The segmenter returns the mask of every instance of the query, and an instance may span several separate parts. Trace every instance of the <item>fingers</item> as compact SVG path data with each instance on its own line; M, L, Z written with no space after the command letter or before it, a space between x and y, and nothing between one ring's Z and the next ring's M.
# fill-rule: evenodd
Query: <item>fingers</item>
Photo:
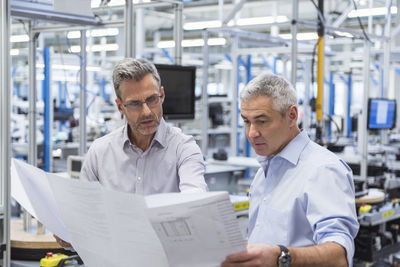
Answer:
M226 257L226 261L230 262L234 262L238 263L247 261L251 259L252 258L252 254L251 256L248 251L243 251L241 252L229 255Z

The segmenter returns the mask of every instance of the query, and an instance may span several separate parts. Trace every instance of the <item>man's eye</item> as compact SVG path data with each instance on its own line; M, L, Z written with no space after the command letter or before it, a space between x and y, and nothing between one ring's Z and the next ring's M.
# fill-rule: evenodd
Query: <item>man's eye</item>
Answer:
M129 105L135 107L137 107L141 105L141 102L137 101L132 101L134 102L130 102Z
M148 103L151 103L155 101L156 99L156 97L154 96L152 96L146 99L147 104Z

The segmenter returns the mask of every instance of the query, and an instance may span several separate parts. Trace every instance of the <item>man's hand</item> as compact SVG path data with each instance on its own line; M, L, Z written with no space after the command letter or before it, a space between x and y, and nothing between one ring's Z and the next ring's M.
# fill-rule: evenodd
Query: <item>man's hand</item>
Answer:
M279 246L274 246L263 244L254 244L247 246L247 250L234 254L228 255L225 260L221 265L221 267L265 267L277 267L277 260L280 254L280 250Z
M63 240L57 236L55 235L52 236L55 238L57 243L65 249L71 249L72 247L73 246L69 243Z

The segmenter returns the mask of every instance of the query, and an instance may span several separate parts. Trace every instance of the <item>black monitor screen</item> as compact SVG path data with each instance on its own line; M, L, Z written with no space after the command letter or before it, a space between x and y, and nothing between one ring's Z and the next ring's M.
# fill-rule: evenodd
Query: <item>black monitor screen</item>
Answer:
M76 172L80 172L82 167L82 162L78 160L72 160L71 163L71 170Z
M396 104L395 100L386 99L378 98L370 98L368 106L368 129L390 129L394 128L395 124L396 116Z
M163 113L165 119L194 119L195 101L195 80L196 68L191 66L166 65L156 64L156 67L159 73L161 80L161 84L164 88L165 94L165 99L163 105Z

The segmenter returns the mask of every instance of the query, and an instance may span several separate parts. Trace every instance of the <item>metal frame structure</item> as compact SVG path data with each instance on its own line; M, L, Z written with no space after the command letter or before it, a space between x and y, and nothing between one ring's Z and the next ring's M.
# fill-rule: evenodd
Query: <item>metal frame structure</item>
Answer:
M1 126L1 141L0 145L1 151L0 157L1 163L1 191L0 220L4 226L0 235L2 240L1 248L5 247L3 266L8 267L10 263L10 234L9 224L10 212L9 208L10 190L9 178L10 170L10 135L9 130L10 126L10 105L9 44L10 16L29 18L29 75L29 145L28 160L31 165L37 165L36 118L36 98L37 92L36 83L36 48L38 36L41 32L51 32L77 29L81 30L81 50L80 58L81 62L80 81L80 147L79 154L84 155L87 149L86 138L86 110L87 94L86 90L87 78L86 67L87 63L86 42L86 30L97 26L106 27L125 26L127 36L126 41L126 51L125 55L130 57L135 56L134 14L134 8L141 8L159 6L173 5L175 12L174 37L176 43L175 50L175 64L181 64L182 58L182 48L181 44L183 39L182 18L183 3L179 1L167 0L160 2L141 3L133 5L131 0L126 0L125 11L125 24L121 21L102 24L97 19L88 17L40 10L21 5L15 0L12 7L9 1L1 1L0 11L1 19L1 40L0 54L1 64ZM35 19L42 20L50 20L54 22L80 25L74 27L58 26L52 25L48 27L35 27ZM29 230L31 223L31 216L24 212L24 229ZM50 72L47 73L48 85L47 92L51 92ZM51 167L51 153L47 162ZM48 119L50 129L52 124L52 119ZM50 69L49 64L45 64Z
M10 129L10 64L9 45L10 23L10 1L6 0L0 1L0 112L0 193L0 243L0 252L3 264L1 265L5 267L10 267L10 185L10 145L11 141L9 129Z
M291 63L292 67L291 76L291 83L296 84L297 75L298 43L296 36L299 28L306 29L313 29L317 30L320 22L316 23L312 22L299 20L299 0L292 0L292 16L291 27L292 39L290 48L274 47L268 49L269 53L286 51L291 53ZM344 17L341 16L329 26L324 20L324 26L325 32L331 33L338 31L352 34L356 38L364 39L364 66L363 71L364 89L363 110L367 110L370 80L370 59L371 53L370 40L367 41L363 31L339 27L344 22ZM224 27L211 30L206 30L203 36L204 40L203 55L203 65L202 102L203 112L202 135L202 152L207 156L208 134L207 111L208 99L207 93L208 69L209 66L208 55L209 48L207 42L211 32L220 32L225 33L231 31L231 35L234 27ZM383 66L387 69L382 78L383 89L387 95L389 81L390 53L390 42L394 35L400 31L400 25L390 34L390 20L385 23L385 33L382 37L371 33L372 19L370 15L369 19L369 23L368 39L380 40L384 42ZM368 137L366 128L367 120L367 115L364 111L360 120L364 130L363 132L360 127L359 136L359 149L361 156L361 176L366 178L367 163L368 155L367 147ZM237 150L237 86L233 90L231 132L230 136L231 154ZM233 68L232 79L236 86L238 81L237 58L240 54L261 52L266 49L237 49L236 41L234 40L231 47ZM390 17L390 8L391 0L386 0L387 11L387 17ZM354 8L351 3L346 10L347 14ZM322 82L322 65L319 67L321 75L319 78ZM320 44L319 50L323 52L323 44ZM373 8L373 0L370 0L370 8ZM282 25L282 23L276 23L276 25ZM352 81L349 75L349 83ZM322 54L319 58L323 58ZM350 125L348 121L346 125ZM351 88L351 83L348 87ZM250 35L254 33L247 33Z
M239 56L248 53L246 52L253 53L258 49L251 48L251 51L239 48L239 42L241 38L245 38L246 40L259 41L263 42L264 44L287 45L287 41L277 37L273 37L269 35L253 32L247 32L233 29L230 27L225 27L221 28L204 30L203 35L204 42L203 51L203 71L202 94L202 111L201 148L204 155L207 155L208 139L208 95L207 91L208 79L209 57L209 48L208 41L209 37L212 33L217 34L222 34L230 36L232 39L231 53L233 70L231 76L233 83L231 100L233 104L231 106L231 119L230 144L230 156L236 156L238 145L238 128L237 130L238 122L238 90ZM275 47L271 47L272 51ZM264 48L262 52L266 52Z

